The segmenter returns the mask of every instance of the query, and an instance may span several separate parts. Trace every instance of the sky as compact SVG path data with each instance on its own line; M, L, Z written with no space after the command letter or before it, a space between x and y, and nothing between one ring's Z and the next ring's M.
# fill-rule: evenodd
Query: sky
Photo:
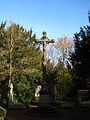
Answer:
M61 37L65 35L71 37L73 37L75 33L80 31L80 27L87 26L85 25L90 25L89 23L88 16L88 11L90 8L90 0L0 0L0 25L1 23L2 22L7 21L7 24L10 24L10 22L14 22L21 25L22 26L26 29L29 30L31 27L33 31L34 34L35 32L38 39L42 37L42 32L45 31L47 32L47 35L49 39L55 39L56 42L60 36Z

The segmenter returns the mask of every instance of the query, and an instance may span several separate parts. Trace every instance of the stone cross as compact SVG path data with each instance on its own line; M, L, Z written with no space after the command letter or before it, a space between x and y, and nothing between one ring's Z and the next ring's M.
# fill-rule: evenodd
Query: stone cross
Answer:
M40 40L36 40L37 43L42 43L43 45L43 60L42 64L43 72L43 82L46 82L46 44L49 43L54 43L54 42L53 38L52 40L49 40L46 36L46 32L44 30L43 35L43 36Z

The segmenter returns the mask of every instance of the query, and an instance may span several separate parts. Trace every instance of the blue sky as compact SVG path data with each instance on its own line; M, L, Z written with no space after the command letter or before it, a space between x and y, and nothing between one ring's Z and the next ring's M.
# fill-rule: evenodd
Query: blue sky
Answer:
M17 23L18 23L22 26L24 26L24 28L29 29L32 27L34 33L36 33L38 39L42 37L42 31L46 31L47 32L47 36L51 39L54 38L57 42L58 37L62 37L64 35L68 35L69 37L73 37L74 33L79 32L81 26L89 25L88 16L88 9L90 9L90 0L0 0L0 23L7 20L9 25L10 20L11 21Z

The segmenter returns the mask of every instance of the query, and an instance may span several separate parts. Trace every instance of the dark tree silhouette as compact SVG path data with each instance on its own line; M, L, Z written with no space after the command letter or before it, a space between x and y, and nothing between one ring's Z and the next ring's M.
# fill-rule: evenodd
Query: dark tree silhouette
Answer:
M80 32L75 34L75 38L74 42L75 44L75 48L73 53L71 53L71 57L70 60L72 65L71 72L73 83L76 89L87 89L89 85L90 81L90 26L87 26L83 28L80 28Z

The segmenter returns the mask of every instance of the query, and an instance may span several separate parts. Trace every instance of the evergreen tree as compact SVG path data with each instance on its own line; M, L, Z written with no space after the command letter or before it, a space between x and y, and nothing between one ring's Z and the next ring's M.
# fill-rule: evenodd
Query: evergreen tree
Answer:
M76 33L75 36L75 41L74 39L75 46L74 51L71 55L70 61L72 65L71 69L71 73L74 87L74 89L78 90L76 89L87 89L88 87L88 82L90 85L90 26L86 26L88 27L81 28L79 33Z
M37 83L41 81L42 75L42 55L41 50L40 50L35 43L36 35L32 33L32 29L28 30L30 31L25 30L22 26L19 26L19 24L11 23L10 26L6 27L6 23L2 23L0 27L0 80L0 85L4 85L3 83L7 84L8 87L5 88L9 91L11 82L14 84L14 101L19 102L29 103L31 101L33 93ZM4 88L2 87L0 91L2 91L0 94L2 96L2 94L4 94ZM1 97L0 96L1 100L3 98ZM7 82L3 82L6 81L7 79ZM7 93L9 93L8 91ZM8 94L7 95L8 97Z
M7 35L7 31L5 30L6 22L2 23L1 22L0 29L0 105L4 107L7 107L8 103L8 94L9 90L8 85L9 80L8 71L7 59L8 57L8 48Z

